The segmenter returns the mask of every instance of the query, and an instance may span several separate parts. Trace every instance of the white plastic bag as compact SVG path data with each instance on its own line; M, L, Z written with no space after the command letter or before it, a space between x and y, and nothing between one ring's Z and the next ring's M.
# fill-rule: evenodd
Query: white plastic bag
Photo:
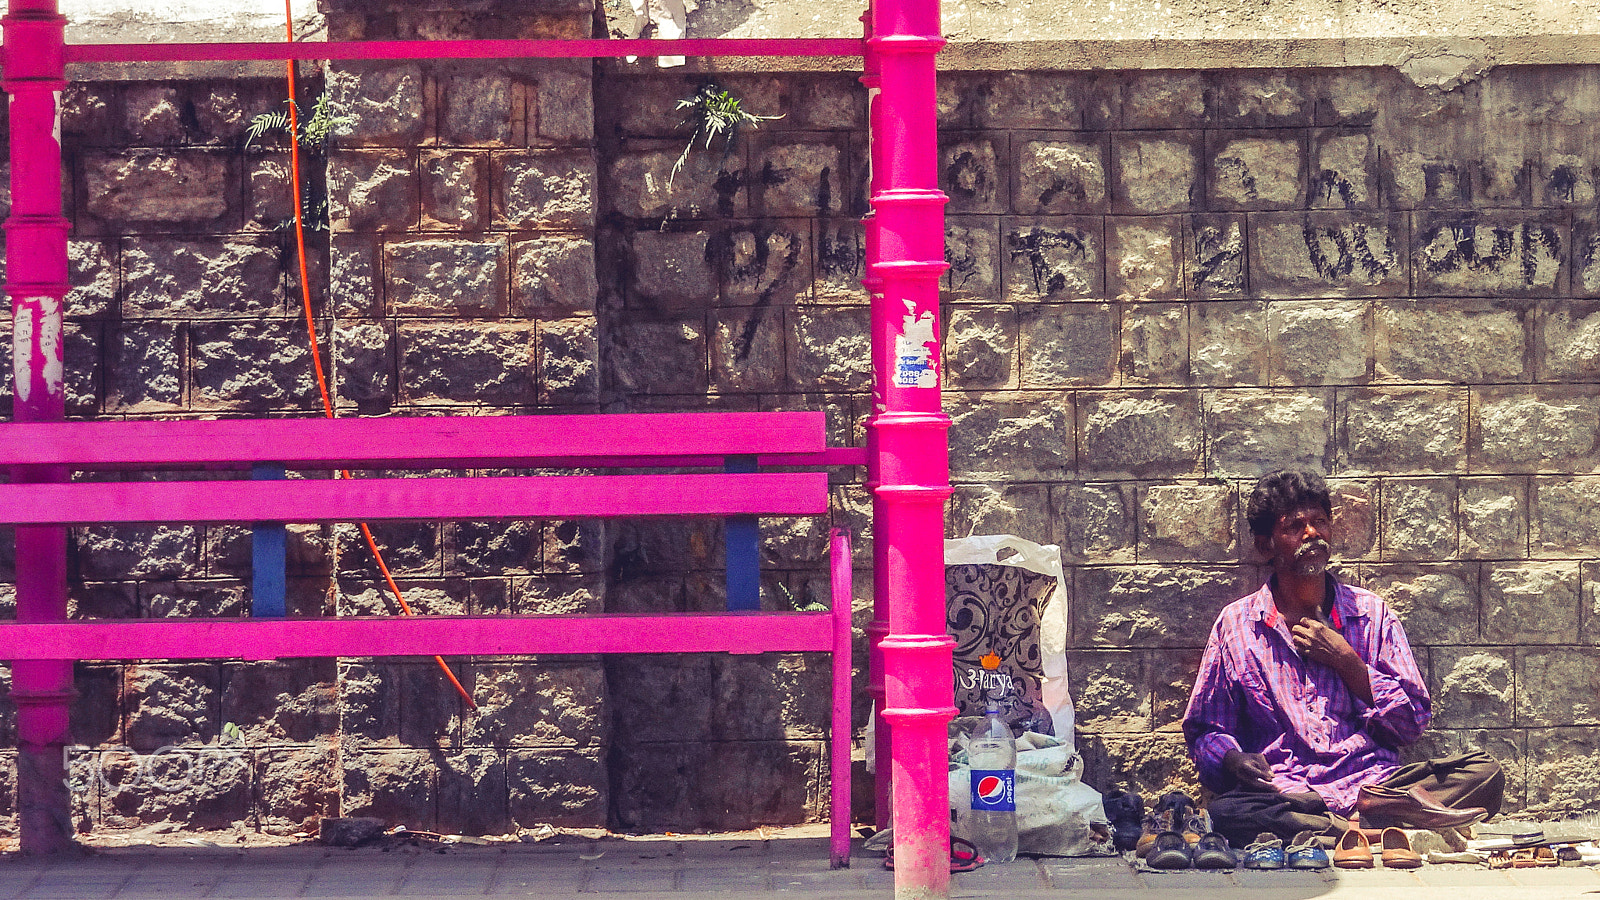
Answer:
M1009 566L1053 578L1056 586L1038 612L1040 661L1043 673L1042 703L1049 716L1053 732L1069 751L1074 749L1074 715L1069 693L1065 647L1068 630L1068 593L1062 569L1060 549L1055 545L1043 545L1011 535L986 535L945 540L945 555L946 572L953 566ZM963 710L976 715L982 710ZM962 685L958 683L956 692L961 693Z
M1053 736L1024 732L1017 740L1016 805L1018 820L1018 852L1057 856L1115 855L1107 829L1101 829L1103 837L1094 834L1091 825L1108 825L1100 793L1081 782L1082 759L1070 746ZM971 777L966 754L964 733L951 741L949 784L951 807L956 815L956 833L961 835L970 806Z

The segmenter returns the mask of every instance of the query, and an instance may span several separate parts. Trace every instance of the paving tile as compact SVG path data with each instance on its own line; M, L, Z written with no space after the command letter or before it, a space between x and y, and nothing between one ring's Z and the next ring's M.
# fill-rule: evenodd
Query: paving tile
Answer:
M1099 860L1079 862L1052 860L1044 863L1042 867L1050 884L1058 889L1113 889L1120 888L1135 889L1141 886L1131 867L1120 861Z
M1534 887L1559 886L1584 887L1600 887L1600 873L1593 867L1580 866L1576 867L1555 867L1514 869L1508 870L1510 878L1519 885Z
M763 867L696 867L692 866L683 870L678 885L680 891L697 893L766 891L769 885L769 877Z
M591 870L582 890L589 892L671 891L675 889L676 870L660 868L603 868Z
M1501 870L1490 870L1477 865L1451 864L1425 866L1418 871L1418 876L1424 884L1433 887L1453 887L1458 886L1481 887L1497 886L1509 888L1515 885L1509 872Z
M1256 889L1278 889L1319 890L1326 885L1321 871L1277 870L1252 870L1240 869L1234 872L1234 880L1243 888Z

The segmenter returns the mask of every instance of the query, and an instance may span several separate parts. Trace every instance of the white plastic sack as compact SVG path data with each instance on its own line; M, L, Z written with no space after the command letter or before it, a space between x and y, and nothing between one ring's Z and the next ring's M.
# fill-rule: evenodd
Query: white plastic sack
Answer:
M1019 852L1055 856L1115 855L1108 839L1096 838L1090 826L1108 824L1099 792L1081 782L1083 760L1072 748L1054 736L1026 732L1017 740L1016 795ZM970 811L971 780L964 735L951 741L949 784L952 811L956 814L955 833L964 834L966 814Z

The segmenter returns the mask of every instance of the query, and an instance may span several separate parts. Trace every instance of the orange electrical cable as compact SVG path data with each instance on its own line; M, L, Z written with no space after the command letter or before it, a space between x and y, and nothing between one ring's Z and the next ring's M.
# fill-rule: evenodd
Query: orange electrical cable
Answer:
M313 311L305 241L299 145L295 61L286 62L289 98L289 124L292 192L294 204L295 238L303 309L313 366L325 417L331 419L336 417L320 355ZM368 524L363 522L358 525L388 587L406 616L415 615L390 572ZM477 710L477 704L441 656L434 656L434 660L470 709ZM286 26L286 42L294 43L292 0L285 0ZM339 476L346 479L352 478L348 470L339 470Z

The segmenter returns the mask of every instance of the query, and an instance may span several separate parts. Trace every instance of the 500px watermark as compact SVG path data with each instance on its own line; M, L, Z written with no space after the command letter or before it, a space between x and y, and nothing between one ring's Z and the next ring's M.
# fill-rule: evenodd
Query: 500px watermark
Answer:
M243 745L201 746L166 745L148 753L140 753L127 746L103 746L98 749L74 744L63 749L63 761L69 790L75 793L86 793L97 786L103 793L132 790L177 793L204 787L226 788L248 779L252 761Z

